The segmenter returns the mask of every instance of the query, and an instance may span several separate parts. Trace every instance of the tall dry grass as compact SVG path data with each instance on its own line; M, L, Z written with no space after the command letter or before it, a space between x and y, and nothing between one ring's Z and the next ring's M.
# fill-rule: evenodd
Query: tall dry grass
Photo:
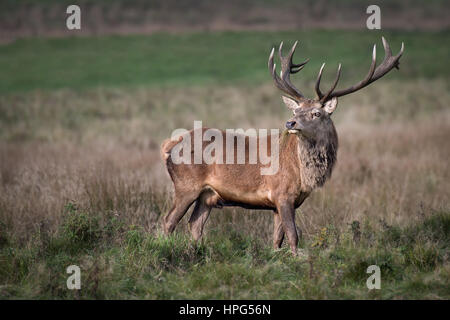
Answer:
M49 232L56 232L64 214L64 206L70 202L83 209L101 216L104 222L115 216L125 223L139 226L152 233L159 231L159 221L170 205L171 185L159 157L159 143L178 127L192 128L193 120L203 120L204 125L223 128L281 128L290 113L281 106L278 93L268 84L251 87L229 87L145 89L100 89L78 92L66 90L2 96L0 100L2 127L0 131L0 231L26 241L37 230L44 228ZM384 81L351 97L342 98L334 117L340 140L337 166L330 181L322 189L315 191L298 211L297 221L305 237L310 237L325 225L344 230L355 220L381 225L402 224L441 209L449 209L449 200L450 114L446 108L449 96L445 80L418 80L405 83ZM214 229L224 230L230 226L236 230L270 242L272 217L270 213L231 208L223 211L213 210L206 232ZM186 218L178 228L186 231Z

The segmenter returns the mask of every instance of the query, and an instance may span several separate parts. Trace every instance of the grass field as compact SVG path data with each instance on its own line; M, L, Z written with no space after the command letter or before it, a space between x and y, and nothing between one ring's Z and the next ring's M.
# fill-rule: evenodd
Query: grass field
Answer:
M382 58L381 33L346 31L310 31L306 32L218 32L141 36L51 39L24 39L0 47L0 227L0 298L52 298L251 299L355 298L360 299L449 299L450 191L449 148L448 139L450 135L448 43L450 32L383 32L395 53L405 41L405 53L399 69L357 94L341 98L334 119L340 139L337 166L330 181L311 196L297 212L297 225L302 229L301 256L293 258L286 247L276 252L271 249L272 218L271 213L239 209L213 210L203 242L195 243L190 240L185 217L172 237L161 236L160 221L171 205L171 186L159 157L159 144L177 128L192 128L193 120L202 120L205 126L224 128L281 128L291 113L281 105L280 94L271 83L266 64L270 48L282 40L287 44L300 40L295 61L310 57L312 61L293 79L302 91L312 96L314 80L321 63L327 62L325 86L330 83L338 63L343 62L342 86L358 81L365 75L369 66L371 44L377 43L380 62ZM66 267L72 264L80 265L82 274L82 291L71 291L66 288ZM381 290L368 290L366 268L373 263L381 267Z
M394 78L399 79L449 77L450 67L445 61L449 53L447 44L450 40L449 32L428 33L412 32L376 32L304 31L302 32L236 32L172 34L157 34L150 36L131 36L123 37L115 36L96 38L79 38L19 40L12 44L0 47L0 93L38 89L59 89L63 88L80 89L101 86L131 86L148 85L160 87L164 85L185 86L213 84L262 83L267 81L267 61L271 48L279 45L282 39L288 47L297 39L300 43L296 56L298 61L312 58L307 67L303 70L300 78L304 81L313 81L322 63L327 62L326 74L331 81L334 76L338 63L343 63L343 84L348 84L365 75L369 67L372 45L377 44L379 61L383 58L382 34L390 41L394 52L399 51L402 40L408 50L402 60L402 72L396 74ZM312 93L313 88L310 84L307 88Z

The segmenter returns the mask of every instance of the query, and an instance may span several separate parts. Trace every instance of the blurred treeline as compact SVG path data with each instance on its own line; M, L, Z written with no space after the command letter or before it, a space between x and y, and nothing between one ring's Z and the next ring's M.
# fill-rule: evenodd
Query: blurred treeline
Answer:
M310 28L333 29L365 29L367 16L366 9L374 1L364 0L304 0L300 1L288 0L277 1L273 0L230 0L226 1L212 0L82 0L76 2L67 0L1 0L0 5L0 40L9 41L24 36L60 36L74 33L87 35L108 34L151 33L157 31L176 31L251 30L286 30ZM448 1L442 0L421 1L417 0L391 0L378 3L381 9L382 29L421 30L437 30L448 29L450 8ZM80 6L82 14L82 31L68 31L65 24L67 16L66 9L69 4L76 4Z

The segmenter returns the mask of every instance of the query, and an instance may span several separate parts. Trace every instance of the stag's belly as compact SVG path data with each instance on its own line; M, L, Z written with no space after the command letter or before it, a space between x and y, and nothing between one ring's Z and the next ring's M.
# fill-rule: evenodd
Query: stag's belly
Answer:
M228 206L238 206L253 209L273 209L275 206L270 196L271 195L270 191L261 186L257 186L249 184L232 184L219 180L213 180L208 182L207 188L214 191L214 196L211 197L210 205L217 207Z

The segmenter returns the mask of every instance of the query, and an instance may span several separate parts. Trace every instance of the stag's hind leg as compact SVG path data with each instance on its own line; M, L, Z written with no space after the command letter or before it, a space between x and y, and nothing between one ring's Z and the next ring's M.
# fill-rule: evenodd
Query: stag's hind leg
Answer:
M198 240L202 237L203 231L204 226L210 214L212 208L205 203L200 197L196 202L194 210L190 218L189 223L189 228L191 233L194 240Z
M172 208L169 212L164 218L163 227L165 234L171 234L181 219L185 214L194 201L197 199L199 192L192 192L190 193L181 193L176 193L174 203Z
M206 188L201 194L198 198L194 209L189 221L189 228L194 239L197 240L201 238L203 233L203 229L206 222L210 214L212 207L221 207L221 199L217 192L210 188Z
M273 245L274 249L278 249L281 248L284 238L285 233L283 229L281 217L279 213L275 213L274 216L274 220L273 239Z

